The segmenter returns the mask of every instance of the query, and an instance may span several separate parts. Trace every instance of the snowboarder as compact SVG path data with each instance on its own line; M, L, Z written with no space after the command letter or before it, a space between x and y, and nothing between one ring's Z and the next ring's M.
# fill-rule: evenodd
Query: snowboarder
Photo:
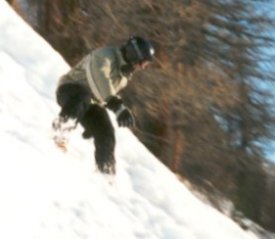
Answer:
M79 123L83 126L84 130L82 135L84 139L94 138L95 150L95 157L97 168L102 172L108 174L115 174L115 160L114 156L115 140L114 129L108 114L106 108L112 110L116 115L117 121L119 126L130 127L134 125L134 117L130 109L125 106L122 99L118 95L119 91L124 88L134 72L145 68L152 61L154 54L154 49L150 41L138 36L132 36L121 46L113 47L109 46L93 50L66 74L60 78L56 92L57 102L61 108L58 119L53 124L54 128L63 131L69 131ZM71 118L74 122L74 126L64 126Z

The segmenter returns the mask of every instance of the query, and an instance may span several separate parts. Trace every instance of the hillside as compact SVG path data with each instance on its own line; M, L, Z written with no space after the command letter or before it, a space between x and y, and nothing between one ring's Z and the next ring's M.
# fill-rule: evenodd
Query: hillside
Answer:
M197 198L164 166L150 153L146 149L129 130L116 128L117 145L116 156L118 163L117 174L112 185L109 184L109 179L95 171L92 142L82 140L79 127L72 135L68 154L64 154L55 147L52 141L51 122L59 111L54 99L55 84L59 76L68 70L68 65L57 52L14 13L5 1L0 1L0 106L1 137L0 186L1 190L0 217L0 238L11 239L30 239L34 238L69 239L87 238L108 239L217 239L255 239L259 237L243 230L231 220Z

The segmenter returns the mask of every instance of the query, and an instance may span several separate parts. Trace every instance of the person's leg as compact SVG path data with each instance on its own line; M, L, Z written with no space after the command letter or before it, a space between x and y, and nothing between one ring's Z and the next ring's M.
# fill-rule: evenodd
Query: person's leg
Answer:
M96 164L99 170L104 173L111 174L115 174L115 160L114 156L115 142L115 138L114 129L108 114L105 108L95 104L89 106L89 108L81 119L80 122L84 128L83 137L87 139L93 137L94 137L95 149L95 156Z
M80 85L76 84L65 84L60 86L57 90L56 95L57 102L61 108L60 112L58 117L53 121L52 126L54 130L54 134L53 138L56 145L61 149L66 152L67 151L67 147L69 136L70 131L74 129L79 121L83 116L89 107L91 98L91 94L88 89Z

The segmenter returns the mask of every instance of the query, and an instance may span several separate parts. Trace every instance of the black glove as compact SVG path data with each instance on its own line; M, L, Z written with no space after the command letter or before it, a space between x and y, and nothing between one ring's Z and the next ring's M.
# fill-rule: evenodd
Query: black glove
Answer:
M115 113L117 117L118 125L124 127L131 127L135 125L135 122L134 117L132 113L128 108L124 106L122 99L116 96L111 96L107 101L106 107L110 109Z
M118 125L124 127L131 127L135 125L135 122L134 117L132 113L128 108L123 105L122 104L122 108L117 112L116 113L117 117Z

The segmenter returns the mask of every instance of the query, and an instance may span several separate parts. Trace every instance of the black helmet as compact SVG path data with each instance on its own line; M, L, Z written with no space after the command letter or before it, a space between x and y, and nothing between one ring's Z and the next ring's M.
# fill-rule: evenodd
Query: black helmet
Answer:
M152 61L155 51L153 46L149 40L136 36L131 36L127 41L125 45L122 46L122 51L125 59L130 65L138 64L146 60L148 61Z

